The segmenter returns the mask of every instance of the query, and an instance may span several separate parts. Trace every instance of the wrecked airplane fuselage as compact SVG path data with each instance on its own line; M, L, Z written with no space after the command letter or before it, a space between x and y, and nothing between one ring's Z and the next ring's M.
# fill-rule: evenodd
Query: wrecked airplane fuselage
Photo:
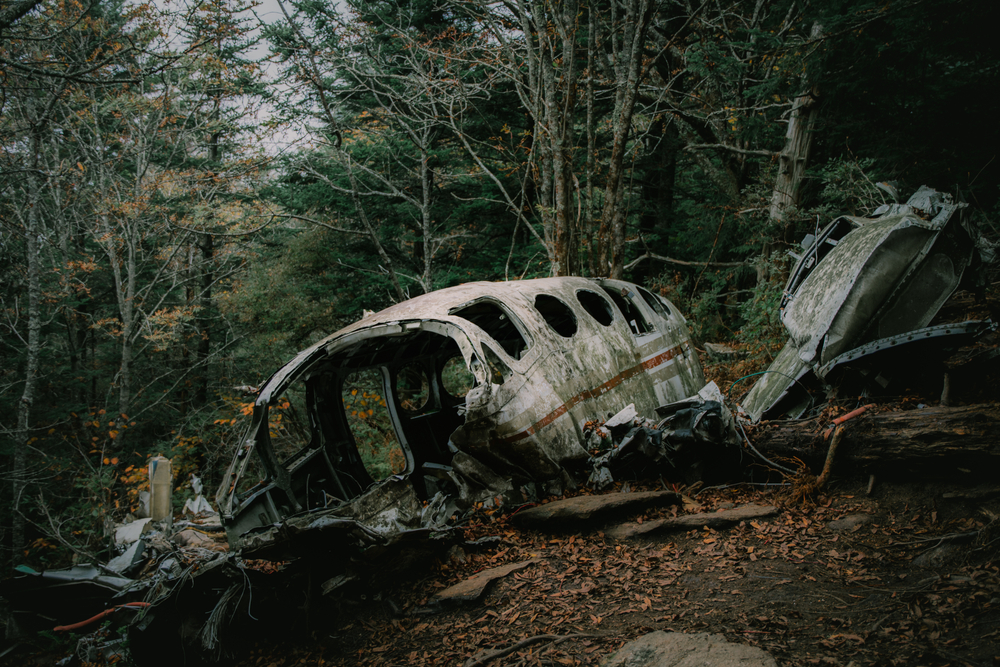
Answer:
M904 205L886 205L875 211L875 218L840 217L807 242L787 282L781 306L781 320L789 334L789 341L741 404L752 420L783 414L801 415L809 399L805 390L824 383L832 369L871 354L919 339L979 331L978 321L951 327L925 329L958 285L973 259L978 233L959 213L967 204L954 203L950 195L925 187L920 188Z
M278 371L259 391L248 432L216 497L232 546L251 550L293 538L291 534L344 529L363 540L439 525L448 513L445 502L511 491L515 482L560 480L566 465L584 464L590 455L582 445L585 423L596 415L611 415L630 402L640 413L651 414L658 406L693 395L705 384L700 364L690 341L686 322L672 304L631 283L606 279L552 278L502 283L471 283L420 296L371 315L311 346ZM298 430L280 423L298 414Z

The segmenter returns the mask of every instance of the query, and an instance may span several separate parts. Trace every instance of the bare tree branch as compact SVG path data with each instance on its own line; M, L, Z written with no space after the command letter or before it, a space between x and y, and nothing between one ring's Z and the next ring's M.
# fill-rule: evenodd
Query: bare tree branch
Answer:
M750 265L750 262L704 262L679 260L649 252L645 253L623 267L627 270L630 270L645 260L650 259L662 262L681 266L698 267L732 268Z

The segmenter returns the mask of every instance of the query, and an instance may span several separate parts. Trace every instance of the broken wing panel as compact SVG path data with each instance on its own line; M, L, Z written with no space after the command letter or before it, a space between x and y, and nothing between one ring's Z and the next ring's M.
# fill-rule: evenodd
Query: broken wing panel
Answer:
M782 314L782 320L804 361L811 362L826 344L839 347L839 341L857 333L851 330L865 326L894 287L899 277L934 233L913 225L909 220L895 218L870 223L857 228L842 239L807 277L795 293L791 294ZM833 323L839 319L837 328Z

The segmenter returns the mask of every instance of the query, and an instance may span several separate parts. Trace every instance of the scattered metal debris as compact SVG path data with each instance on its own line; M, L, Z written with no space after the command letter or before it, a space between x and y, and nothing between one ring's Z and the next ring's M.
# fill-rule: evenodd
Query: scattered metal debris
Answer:
M593 469L587 484L598 489L606 488L616 479L655 476L671 471L687 478L690 466L697 466L703 459L710 458L722 468L723 459L716 455L727 449L732 455L737 452L738 438L732 413L725 405L723 396L713 381L692 397L656 408L656 413L662 419L656 424L644 419L638 419L633 409L626 433L619 425L617 439L614 426L610 428L613 441L609 449L591 459ZM603 427L613 424L611 419Z

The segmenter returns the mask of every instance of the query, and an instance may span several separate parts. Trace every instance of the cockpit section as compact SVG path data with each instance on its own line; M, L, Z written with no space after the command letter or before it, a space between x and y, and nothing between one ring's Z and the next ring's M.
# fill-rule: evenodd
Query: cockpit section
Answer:
M251 435L257 435L258 443L247 441L245 459L235 470L232 498L233 510L257 526L269 525L284 516L338 505L360 496L374 484L392 476L408 474L419 498L426 499L438 490L439 471L446 468L454 452L449 449L450 435L464 423L465 395L477 383L456 340L431 323L415 323L414 327L389 335L366 337L314 362L269 405L257 407L267 417L257 417ZM256 447L258 457L249 452Z

